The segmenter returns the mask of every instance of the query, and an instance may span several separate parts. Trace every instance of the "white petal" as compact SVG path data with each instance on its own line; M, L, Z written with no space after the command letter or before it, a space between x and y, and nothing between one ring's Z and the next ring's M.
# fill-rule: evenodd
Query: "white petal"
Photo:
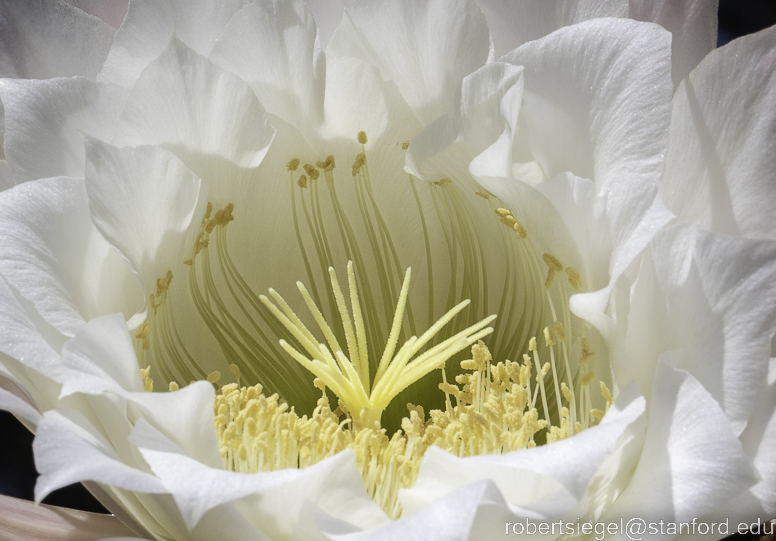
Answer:
M126 320L119 314L92 319L82 326L71 340L66 343L62 349L62 361L65 366L78 372L77 376L73 377L63 385L62 397L87 389L91 379L103 380L107 384L114 383L113 388L128 392L144 392L143 384L132 342L127 331Z
M99 80L113 82L127 88L132 87L148 64L165 50L174 34L199 54L207 57L215 42L221 35L230 19L238 10L249 2L248 0L225 0L214 2L206 0L139 0L130 2L126 16L116 36L102 71L99 76Z
M666 210L659 199L654 199L652 205L644 211L643 202L636 197L623 200L607 191L597 195L595 184L590 180L580 178L566 172L540 184L535 188L552 202L575 241L580 253L584 266L580 271L592 293L575 295L570 302L574 312L596 326L603 332L601 318L608 301L608 295L618 278L641 252L656 232L674 217ZM629 208L634 212L641 215L641 219L623 231L617 217L625 214Z
M86 184L92 216L95 225L105 238L127 259L146 291L153 291L157 279L165 276L165 272L184 259L190 245L185 240L200 199L200 180L173 155L156 147L118 148L93 139L86 144L87 160Z
M712 512L702 518L701 522L712 523L723 523L727 521L730 529L735 530L739 523L745 523L755 529L757 521L761 521L760 528L764 533L772 531L767 524L776 513L776 454L774 450L776 439L776 360L772 359L769 374L767 391L761 395L757 407L740 439L747 454L753 461L761 480L748 490L729 499ZM701 536L688 536L682 539L700 539Z
M62 381L63 373L57 354L48 342L46 338L56 346L61 342L63 337L55 332L45 333L49 335L44 339L45 325L36 325L35 319L40 317L29 304L25 307L22 300L18 298L18 293L11 288L4 277L0 276L0 352L20 361L26 366L57 381ZM5 366L17 379L20 375L11 367Z
M314 16L317 28L320 45L325 50L335 31L343 19L345 3L350 0L306 0L307 5Z
M537 161L547 178L566 172L595 181L595 195L603 200L597 203L615 235L609 240L612 250L608 276L590 276L593 289L612 284L636 256L667 217L656 198L666 145L671 96L669 34L658 26L619 19L599 19L564 28L542 39L527 43L501 59L524 66L523 78L525 83L521 115L525 120L525 131L518 142L526 147L512 151L527 154ZM603 294L600 299L588 299L590 305L603 310L609 294ZM500 189L497 184L488 184L486 188L497 194Z
M578 23L590 19L604 17L628 17L628 0L580 0L576 1L558 0L544 0L540 2L529 0L476 0L486 17L494 44L496 58L527 42L543 37L562 27Z
M0 160L0 192L1 192L13 186L14 184L11 179L10 169L6 160Z
M125 265L95 228L89 218L89 209L83 180L60 177L25 183L0 194L0 229L5 232L0 242L0 272L21 295L32 303L43 318L64 335L71 336L84 320L105 313L123 312L127 317L140 307L139 288L133 288Z
M232 18L223 35L214 46L211 57L215 62L236 74L245 81L249 83L268 112L280 117L303 131L306 125L320 123L322 119L326 70L325 59L318 42L316 25L312 15L303 0L283 1L255 2L243 8Z
M649 392L652 369L660 352L674 350L674 366L690 371L720 404L737 434L743 430L765 386L771 338L776 330L776 242L734 239L688 226L675 226L658 234L651 245L651 255L646 254L632 295L627 346L630 354L614 367L624 378L637 380L645 392Z
M698 381L685 371L673 369L661 361L656 370L649 411L649 420L645 444L639 462L627 488L599 522L615 521L622 517L640 517L649 522L662 519L667 522L684 522L704 514L757 482L757 476L739 441L735 437L725 416L717 403ZM650 539L661 539L657 536Z
M82 75L93 79L98 74L107 56L115 31L103 22L61 0L27 0L23 2L4 2L0 11L0 77L38 79Z
M11 412L16 416L30 423L34 426L40 422L41 416L39 412L31 405L20 397L1 387L0 388L0 409Z
M39 505L27 501L0 495L0 533L5 541L67 541L71 540L88 541L103 539L108 536L115 540L119 536L126 540L132 533L114 516L45 505ZM132 541L138 541L133 536Z
M773 181L773 172L776 167L776 154L773 150L776 139L776 111L773 106L776 96L776 27L739 39L711 53L679 87L675 95L664 181L666 204L683 220L700 222L704 228L731 235L776 238L776 221L773 217L773 210L776 206L776 185Z
M347 450L306 469L291 469L259 474L242 474L208 467L187 456L182 450L145 422L139 421L131 437L155 473L172 493L187 525L192 528L207 511L225 503L238 500L237 505L243 514L270 536L288 536L295 526L303 503L308 500L331 514L363 527L378 525L388 520L367 494L355 464L355 455Z
M307 134L311 144L322 156L331 153L333 148L342 153L336 156L338 159L353 158L356 152L353 146L342 145L341 141L355 141L357 133L363 130L368 136L367 150L378 149L381 142L405 140L420 130L421 126L404 100L395 84L389 81L383 81L377 68L356 57L328 57L327 62L327 70L324 112L325 121L315 139Z
M427 124L445 112L452 103L454 94L464 76L483 66L490 57L490 43L486 20L473 0L403 0L395 2L384 2L377 0L358 0L347 11L355 33L351 35L339 34L346 28L340 27L329 46L328 53L359 56L378 66L386 79L395 81L405 99L422 123Z
M404 516L379 529L350 534L346 538L328 534L327 538L332 540L345 539L349 541L392 541L398 539L409 541L423 541L431 539L443 539L447 541L462 541L479 538L469 536L482 506L491 506L506 507L503 498L493 483L489 481L482 481L475 484L458 489L418 511ZM320 522L316 525L325 531L326 526ZM499 532L503 531L501 522L499 524Z
M161 146L179 155L195 173L203 175L209 161L228 160L241 167L254 168L262 162L276 131L268 124L264 109L246 83L200 56L178 39L173 38L166 50L145 69L132 91L121 117L125 132L121 142L133 145L151 144Z
M126 14L129 0L65 0L70 4L84 11L101 19L114 28L119 28Z
M132 491L151 493L163 493L168 492L161 482L152 475L126 465L116 454L111 445L104 439L81 413L75 410L61 410L47 412L39 424L33 444L37 469L40 474L35 487L35 498L38 502L52 491L76 482L91 480Z
M509 176L512 168L512 144L517 125L523 87L522 68L504 63L496 62L487 65L464 78L448 114L435 120L413 139L408 150L406 170L418 177L430 180L446 176L444 169L444 160L439 164L426 163L443 152L465 153L465 161L476 160L469 166L473 176Z
M646 205L650 203L662 168L670 113L670 34L656 26L617 19L590 21L562 29L543 39L525 44L501 59L524 67L525 88L521 113L525 115L530 149L549 178L558 173L570 171L579 177L594 179L599 193L606 190L621 194L637 189L643 193Z
M115 88L77 77L68 79L36 80L0 80L0 94L5 114L4 148L13 183L17 184L29 180L59 176L83 176L84 168L83 136L89 135L109 140L125 96Z
M700 63L702 59L716 47L717 39L717 22L718 0L691 0L687 1L665 0L630 0L630 17L640 21L655 22L672 32L672 80L676 86Z
M620 437L644 412L646 401L634 385L621 393L601 424L565 440L535 448L512 452L505 455L488 455L459 458L432 446L425 454L415 486L401 492L402 506L408 513L421 508L455 489L482 479L490 479L500 490L507 502L518 507L532 518L555 517L571 509L584 494L593 476L606 456L613 451Z
M74 338L64 345L62 352L62 363L69 369L60 396L65 397L78 393L93 395L113 394L120 397L138 407L146 421L153 425L196 460L211 467L220 467L221 463L214 428L214 393L212 385L204 381L192 384L175 393L148 393L143 391L137 357L123 318L117 315L94 319L83 325Z

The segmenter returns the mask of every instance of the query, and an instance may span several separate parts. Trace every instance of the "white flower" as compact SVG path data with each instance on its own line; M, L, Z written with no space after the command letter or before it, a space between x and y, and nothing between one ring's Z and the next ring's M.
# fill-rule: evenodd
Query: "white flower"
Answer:
M119 31L63 1L0 4L0 91L4 125L0 204L0 404L36 429L37 499L70 482L84 482L133 532L148 539L486 539L504 537L514 523L619 524L619 519L728 525L776 517L776 366L769 358L776 325L776 261L774 169L774 28L712 51L716 31L714 2L508 2L504 0L404 0L336 2L200 0L191 2L130 2ZM314 418L299 420L251 387L258 384ZM454 390L462 353L482 338L490 350L475 347ZM116 24L113 2L97 14ZM649 539L674 537L670 527Z

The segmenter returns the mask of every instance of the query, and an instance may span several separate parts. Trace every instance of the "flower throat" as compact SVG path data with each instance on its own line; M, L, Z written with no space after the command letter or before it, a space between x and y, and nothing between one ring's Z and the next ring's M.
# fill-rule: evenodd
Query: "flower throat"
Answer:
M230 257L226 234L235 208L231 203L216 211L209 203L187 264L188 293L197 312L217 343L236 382L219 387L216 405L216 426L225 467L244 473L310 465L347 448L354 448L368 491L392 518L401 515L397 489L413 485L423 453L433 443L459 456L506 452L569 436L596 422L604 413L592 407L590 388L596 374L584 368L593 355L583 335L575 340L571 330L585 327L568 311L568 288L580 289L580 274L546 252L541 266L526 229L496 197L480 188L469 196L448 178L426 183L410 176L407 181L417 208L425 247L426 302L412 309L411 270L402 266L400 255L374 195L365 146L366 134L357 135L361 148L350 170L357 211L340 202L333 156L312 165L293 159L287 163L294 231L309 286L296 282L309 315L298 316L279 293L269 288L269 297L256 294ZM186 346L176 325L170 293L173 275L170 270L150 296L151 316L136 335L141 362L150 350L153 364L174 391L178 382L205 379L216 385L221 379L221 371L205 372ZM440 229L448 252L435 273L431 228ZM346 258L348 305L335 269L343 253ZM444 303L434 295L441 268L449 272ZM488 240L499 239L501 259L488 252ZM500 287L497 316L487 313L496 306L488 296ZM608 407L612 396L601 381L601 389ZM149 390L154 386L147 368L143 375ZM425 201L417 185L427 187ZM522 364L506 360L522 356ZM461 358L471 347L471 359ZM314 322L319 338L309 329Z

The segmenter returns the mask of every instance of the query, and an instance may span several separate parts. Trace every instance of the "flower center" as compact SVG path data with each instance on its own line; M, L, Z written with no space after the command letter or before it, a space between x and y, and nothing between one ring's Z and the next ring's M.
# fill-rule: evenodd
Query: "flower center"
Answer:
M347 448L353 448L369 494L394 518L401 514L397 490L414 485L423 453L433 444L459 456L507 452L570 436L598 421L604 412L594 408L590 387L597 376L585 366L593 356L585 336L591 330L568 310L569 292L583 286L579 273L548 252L539 257L528 231L498 198L474 185L444 179L427 183L410 176L406 184L415 208L425 256L418 262L425 279L425 291L411 293L411 270L401 264L403 237L397 243L375 197L366 150L366 133L358 133L360 148L350 169L351 185L335 182L335 157L309 165L295 158L288 162L289 210L308 288L300 280L296 284L306 311L298 314L280 293L269 287L269 297L257 293L232 259L226 237L236 209L231 203L218 210L209 202L185 269L188 299L219 349L236 382L220 386L216 400L216 426L225 467L242 473L308 466ZM150 317L135 336L147 390L153 390L150 368L154 367L173 391L182 382L204 379L218 384L222 370L207 370L178 328L173 308L180 304L172 296L173 273L169 270L150 297ZM346 263L349 306L335 269ZM607 408L613 398L603 382L599 383ZM462 360L460 354L471 347L471 358ZM497 319L487 311L498 304Z

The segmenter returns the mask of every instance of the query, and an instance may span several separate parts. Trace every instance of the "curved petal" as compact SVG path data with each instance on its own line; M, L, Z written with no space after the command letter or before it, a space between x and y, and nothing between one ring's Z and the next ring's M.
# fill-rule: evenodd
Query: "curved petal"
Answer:
M494 484L486 480L456 490L416 512L405 516L378 529L351 533L345 538L349 541L391 541L397 539L416 541L432 539L443 539L447 541L465 541L476 537L471 537L471 532L482 506L492 505L501 508L506 507L505 501ZM315 520L315 527L329 534L322 539L344 539L336 535L337 531L320 516ZM306 530L313 530L313 524L308 524ZM499 523L499 532L503 531Z
M395 81L405 99L422 123L427 124L445 112L452 103L454 94L464 76L483 66L490 57L490 40L486 20L473 0L403 0L395 2L384 2L377 0L359 0L346 10L352 25L343 25L337 31L327 52L344 56L359 56L378 66L386 79Z
M154 476L125 464L116 454L112 446L89 422L80 411L65 409L45 413L37 428L36 437L33 443L36 467L40 474L35 487L35 498L38 503L52 491L76 482L91 480L132 491L147 493L163 493L168 492L163 484Z
M593 289L612 284L647 243L657 225L665 222L666 216L656 199L666 145L671 95L669 33L654 25L619 19L597 19L561 29L545 38L525 44L507 55L502 60L523 66L525 83L521 113L524 120L524 133L517 138L515 152L530 156L538 163L547 179L565 171L594 181L596 196L602 198L602 208L616 236L610 240L613 247L608 279L590 284ZM597 310L604 310L607 294L592 300ZM493 184L485 187L497 194L498 186ZM512 170L520 180L520 169Z
M196 460L210 467L220 467L221 462L214 430L213 388L209 383L199 382L188 385L178 392L150 393L144 391L134 347L131 341L124 319L118 314L94 319L85 324L71 341L66 343L62 350L62 364L68 368L60 396L65 397L78 393L93 395L113 394L131 403L141 411L144 419L163 433Z
M776 238L776 222L773 218L773 210L776 205L776 185L773 181L773 172L776 168L776 154L772 151L776 140L776 112L772 105L776 99L776 27L739 39L711 53L679 87L675 95L665 173L663 178L666 204L681 220L701 222L702 227L725 234Z
M114 540L119 536L126 539L133 534L114 516L38 504L6 496L0 495L0 531L5 541L28 541L32 539L39 541L69 541L75 539L82 541L92 541L111 536ZM138 541L133 536L131 540Z
M91 138L86 144L87 160L86 185L92 218L96 227L130 264L146 292L154 291L156 280L173 267L173 263L183 259L189 244L185 241L200 201L201 181L173 155L156 147L118 148Z
M345 5L351 0L305 0L309 10L313 13L318 31L318 35L321 48L325 50L343 18Z
M355 455L351 452L342 452L311 467L255 474L243 474L210 468L188 457L182 450L145 422L139 421L131 438L155 473L172 493L188 526L193 528L207 511L217 506L238 500L237 507L268 535L276 537L289 535L297 523L302 504L307 500L317 505L325 511L362 527L372 527L386 522L387 518L367 494L355 464Z
M761 480L751 488L727 500L712 512L702 518L701 522L714 523L722 523L732 518L750 528L755 534L758 521L763 534L770 531L768 524L776 513L776 454L774 450L776 439L776 360L772 359L768 379L768 388L761 396L756 409L740 438L745 451L753 461Z
M66 79L36 80L0 79L0 99L3 103L5 118L4 149L13 184L35 179L62 176L82 177L84 173L84 135L91 135L106 140L110 139L124 99L124 93L113 87L96 83L86 78L76 77Z
M689 371L719 403L737 435L742 432L765 386L771 338L776 330L776 242L734 239L685 225L678 225L657 234L643 260L639 277L632 292L626 344L629 354L614 366L624 379L638 381L645 393L650 392L651 373L661 352L673 350L674 366Z
M630 17L636 20L658 23L672 33L672 77L675 88L717 45L717 24L718 0L630 0Z
M0 352L18 360L23 360L25 365L57 381L62 381L63 375L57 353L42 335L42 325L36 325L35 318L40 316L29 305L25 307L22 299L18 298L18 293L12 289L3 276L0 275L0 340ZM63 337L54 331L48 336L48 340L58 346Z
M200 55L208 56L215 42L222 34L231 17L250 0L226 0L215 2L204 0L137 0L129 3L128 10L120 29L116 33L115 39L98 79L115 83L128 89L132 87L148 64L165 50L174 34Z
M590 19L605 17L627 17L629 12L627 0L580 0L576 1L556 0L546 0L539 2L528 0L475 0L485 15L491 32L496 58L529 41L541 38L562 27L572 25Z
M117 29L119 28L127 12L129 0L65 0L70 4L104 21L110 26Z
M11 412L16 416L30 423L34 426L40 422L41 416L39 412L34 407L24 400L4 388L0 387L0 409Z
M122 312L129 317L140 305L139 291L128 282L126 266L96 229L90 220L86 192L82 180L60 177L25 183L0 194L0 227L4 233L0 246L0 272L19 293L33 304L45 321L66 336L71 336L85 320L105 313Z
M420 125L393 82L382 80L378 69L362 60L354 57L328 57L327 62L327 71L324 110L324 121L315 140L309 142L322 156L330 153L333 146L338 152L353 154L352 144L349 148L335 140L353 141L358 131L365 131L369 138L367 149L371 150L377 141L404 140L420 130Z
M714 399L692 375L661 362L657 366L649 410L649 419L645 443L639 462L625 491L599 521L612 523L622 517L640 517L647 521L685 522L706 513L757 482L757 475L741 444L734 435L724 413ZM656 536L652 539L671 538Z
M231 71L250 84L267 111L282 118L303 131L306 126L314 125L322 121L326 68L325 59L318 42L318 34L315 21L303 0L285 1L274 0L265 2L255 2L243 8L231 19L223 35L215 44L211 57L218 64Z
M0 192L11 188L14 184L11 179L10 169L6 160L0 160Z
M30 0L19 2L6 0L0 3L0 77L8 78L43 79L81 75L92 79L97 76L107 56L115 31L102 21L74 7L62 0Z
M209 161L220 159L229 161L240 167L255 168L261 163L274 137L275 131L268 123L264 109L246 83L196 53L177 38L173 38L166 50L146 68L132 91L121 116L124 132L121 142L133 145L151 144L160 146L179 155L196 174L203 175Z
M407 165L405 169L419 178L431 180L445 176L443 159L441 164L426 163L444 151L465 154L464 161L476 160L469 165L473 176L509 176L512 168L512 144L517 125L523 87L522 68L496 61L483 67L463 79L460 89L456 93L450 112L434 121L412 140L406 155Z

